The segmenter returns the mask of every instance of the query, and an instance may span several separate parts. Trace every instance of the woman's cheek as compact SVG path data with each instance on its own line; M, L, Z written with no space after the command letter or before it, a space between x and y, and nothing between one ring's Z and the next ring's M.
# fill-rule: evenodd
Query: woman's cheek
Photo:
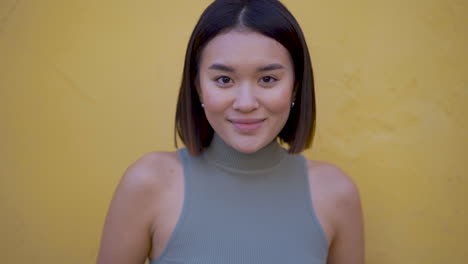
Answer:
M205 105L205 109L212 112L222 112L226 110L229 106L229 102L230 102L228 94L219 89L207 89L205 93L203 95L203 100Z
M265 95L264 106L271 112L276 112L274 113L283 112L291 107L292 89L282 89L277 91L279 92L277 93L273 93L267 94Z

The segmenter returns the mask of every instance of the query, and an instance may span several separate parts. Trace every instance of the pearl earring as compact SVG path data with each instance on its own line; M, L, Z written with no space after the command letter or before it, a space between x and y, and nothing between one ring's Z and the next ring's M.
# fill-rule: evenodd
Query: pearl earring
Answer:
M201 107L204 108L205 108L205 106L202 102L201 104Z
M294 107L295 103L296 102L292 101L291 106L291 108Z

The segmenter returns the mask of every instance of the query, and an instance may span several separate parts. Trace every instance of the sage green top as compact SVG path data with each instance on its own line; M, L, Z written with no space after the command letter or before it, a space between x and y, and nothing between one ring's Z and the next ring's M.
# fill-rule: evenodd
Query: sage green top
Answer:
M288 154L275 140L254 154L245 154L237 151L225 143L219 136L215 135L209 147L199 156L191 156L186 149L180 149L178 153L182 161L185 181L184 205L174 231L161 255L157 259L151 260L150 264L309 264L326 264L328 250L326 237L313 209L310 197L306 159L301 155Z

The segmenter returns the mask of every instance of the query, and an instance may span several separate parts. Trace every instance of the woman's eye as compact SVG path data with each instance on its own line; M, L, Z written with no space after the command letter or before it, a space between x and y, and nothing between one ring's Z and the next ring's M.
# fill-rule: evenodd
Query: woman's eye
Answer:
M232 79L229 77L225 76L221 76L221 77L216 78L216 80L219 84L223 85L227 85L231 83L232 83Z
M270 84L276 81L277 81L277 79L271 76L265 76L261 78L261 81L264 83Z

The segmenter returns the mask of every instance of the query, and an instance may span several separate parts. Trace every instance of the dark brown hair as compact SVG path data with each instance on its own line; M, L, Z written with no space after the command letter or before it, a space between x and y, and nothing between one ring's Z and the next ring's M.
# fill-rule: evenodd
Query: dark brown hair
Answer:
M313 74L310 57L305 39L299 25L291 13L278 0L217 0L208 6L201 16L192 33L187 47L181 85L178 98L175 122L175 130L191 154L196 155L200 154L210 143L214 133L213 129L206 118L196 88L196 82L200 57L203 49L209 41L222 32L238 27L246 28L274 39L283 45L289 52L293 62L295 75L294 90L294 106L285 125L278 135L280 141L289 144L289 153L298 153L311 146L315 128L316 113ZM177 137L175 143L177 147Z

